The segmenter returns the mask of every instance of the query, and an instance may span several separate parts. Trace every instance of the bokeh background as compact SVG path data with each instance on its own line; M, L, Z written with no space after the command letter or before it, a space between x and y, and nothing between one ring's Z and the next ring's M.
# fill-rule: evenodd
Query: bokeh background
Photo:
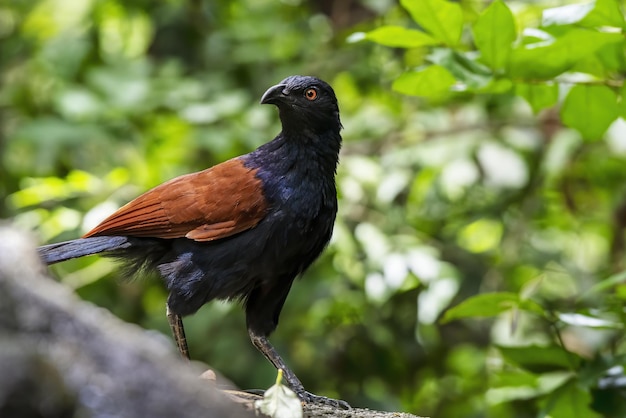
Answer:
M340 210L333 239L327 251L293 287L272 340L310 392L348 400L352 405L443 417L624 416L624 301L626 293L622 275L626 216L626 149L624 122L619 118L599 141L584 141L578 131L563 127L553 106L536 115L527 101L512 93L469 94L426 100L393 92L392 83L407 67L422 62L428 50L419 47L400 50L365 41L358 34L385 24L416 26L405 9L392 0L164 0L13 0L0 2L0 215L37 234L42 243L77 238L118 207L147 189L180 174L199 170L249 151L272 138L280 128L275 108L257 103L265 89L291 74L316 75L334 85L341 106L344 143L338 175ZM170 337L164 310L166 294L157 278L127 282L113 262L98 256L54 265L52 274L86 300L107 308L121 318ZM192 356L211 365L242 388L268 388L275 380L275 370L249 343L240 306L215 302L185 320ZM568 4L549 0L534 2L507 2L518 18L531 25L545 7ZM477 294L505 295L477 301L472 312L458 316L484 316L489 318L441 321L446 310ZM475 19L489 2L461 2L467 20Z

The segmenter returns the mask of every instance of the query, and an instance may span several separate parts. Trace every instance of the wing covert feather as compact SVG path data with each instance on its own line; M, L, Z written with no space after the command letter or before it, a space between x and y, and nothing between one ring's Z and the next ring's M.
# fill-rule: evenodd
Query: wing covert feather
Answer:
M236 158L202 171L177 177L146 192L122 207L89 232L84 237L103 235L118 235L172 239L184 237L198 241L210 241L227 237L254 227L263 219L267 210L267 203L263 194L262 181L256 177L256 170L245 167L241 159Z

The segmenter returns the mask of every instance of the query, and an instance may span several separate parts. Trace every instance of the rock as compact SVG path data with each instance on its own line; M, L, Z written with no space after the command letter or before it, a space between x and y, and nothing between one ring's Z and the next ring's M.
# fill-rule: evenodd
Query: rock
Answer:
M45 275L45 270L36 255L34 243L23 233L5 226L0 227L0 417L38 417L149 417L153 418L166 417L249 417L255 415L231 401L218 390L198 377L203 369L183 361L165 341L135 326L124 323L105 310L80 300L68 289Z

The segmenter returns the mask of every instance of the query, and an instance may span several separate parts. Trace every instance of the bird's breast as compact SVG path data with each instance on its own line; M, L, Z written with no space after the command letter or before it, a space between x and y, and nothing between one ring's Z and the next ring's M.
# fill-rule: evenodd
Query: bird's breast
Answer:
M293 147L293 143L285 143L272 152L256 152L245 158L246 166L257 169L256 175L261 181L264 196L267 203L267 215L258 227L266 231L264 235L267 239L263 259L272 260L277 264L291 263L295 260L303 260L307 266L323 249L330 239L337 210L334 164L325 165L315 153L308 153Z

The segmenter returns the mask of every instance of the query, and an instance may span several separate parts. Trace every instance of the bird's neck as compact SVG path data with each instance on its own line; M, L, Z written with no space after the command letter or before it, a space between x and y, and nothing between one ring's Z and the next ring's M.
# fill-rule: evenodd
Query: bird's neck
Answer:
M338 157L341 146L341 137L338 131L329 130L321 133L313 133L301 128L297 133L283 130L274 140L263 145L249 155L247 159L252 166L260 165L269 168L277 175L285 175L290 171L294 170L309 171L321 173L333 180L338 162Z

